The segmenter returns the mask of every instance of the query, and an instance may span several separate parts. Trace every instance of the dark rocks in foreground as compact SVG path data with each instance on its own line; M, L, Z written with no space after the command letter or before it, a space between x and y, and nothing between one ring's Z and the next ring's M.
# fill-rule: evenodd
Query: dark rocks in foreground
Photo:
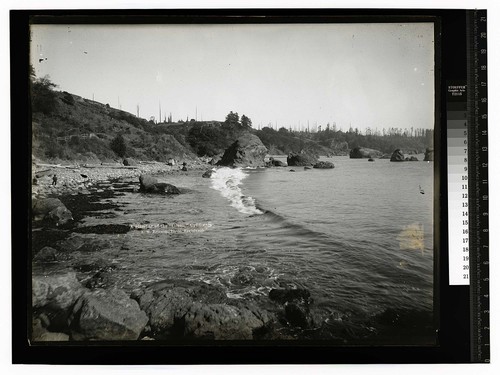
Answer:
M305 303L309 303L313 300L311 300L310 292L306 289L298 289L282 288L277 289L272 289L269 293L269 298L274 301L283 304L287 302L296 301L300 301Z
M43 198L39 199L34 199L32 202L32 212L34 220L47 220L56 224L57 225L62 225L67 223L73 220L72 214L60 200L56 198Z
M77 280L75 272L70 269L59 274L33 277L33 310L32 341L103 341L153 339L158 340L181 339L212 340L249 340L270 338L274 339L293 338L300 330L318 328L322 321L311 312L310 306L313 302L309 290L300 288L273 288L269 294L269 301L274 307L262 308L253 301L249 301L229 298L221 287L202 282L175 279L154 283L130 296L121 289L85 288ZM243 285L248 282L248 275L243 274L238 278ZM84 269L94 270L102 265L88 264Z
M140 310L138 303L130 298L123 290L112 290L97 289L85 293L76 301L69 319L72 335L72 339L77 341L88 340L137 340L147 324L148 320L145 312Z
M382 152L374 149L359 147L354 147L350 152L348 157L356 159L361 158L374 158L383 156Z
M178 188L171 184L158 182L157 179L149 175L142 175L139 177L140 187L139 191L148 193L165 194L181 194Z
M313 301L308 290L304 289L278 288L280 289L272 289L269 294L269 298L273 301L283 306L283 312L282 310L283 317L287 323L293 327L308 328L314 326L314 319L311 314L309 306Z
M334 168L334 164L330 162L326 161L320 161L315 164L314 164L313 168L318 169L330 169Z
M216 164L220 166L239 167L265 167L265 162L264 160L268 150L257 136L249 133L244 133L228 148L225 151L221 159Z
M201 339L252 339L255 331L263 327L271 319L267 315L257 314L248 308L232 305L222 289L200 282L193 282L178 280L173 280L154 284L134 297L138 300L141 308L148 314L151 333L157 338L176 337L183 337Z
M314 154L304 152L300 153L291 152L288 156L287 158L287 162L288 166L311 166L315 164L319 161L317 156L313 155Z

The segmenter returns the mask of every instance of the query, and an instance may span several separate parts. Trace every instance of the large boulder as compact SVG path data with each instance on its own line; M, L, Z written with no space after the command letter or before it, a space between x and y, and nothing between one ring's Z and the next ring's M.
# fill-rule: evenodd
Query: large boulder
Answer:
M403 152L399 149L397 149L392 153L390 161L393 162L400 162L405 161L405 158Z
M43 263L48 262L53 262L57 260L57 250L51 247L45 246L34 255L33 260L39 262Z
M137 166L137 162L134 159L130 158L125 158L123 161L123 165L126 166Z
M171 184L158 182L157 179L149 175L142 175L139 177L140 187L139 191L148 193L167 194L181 194L178 188Z
M32 304L33 308L38 309L46 307L56 310L65 310L72 306L77 299L83 294L84 289L78 281L76 277L76 272L65 270L59 273L55 273L50 275L33 275L32 280Z
M268 162L266 162L266 167L286 167L287 165L287 164L279 160L277 160L272 157L270 157Z
M58 225L62 225L67 223L73 220L72 214L60 200L56 198L42 198L40 199L34 199L32 202L32 211L34 220L48 220Z
M225 304L211 304L207 305L196 302L190 306L183 318L184 322L184 336L190 338L224 340L249 340L253 339L254 331L264 326L265 322L258 317L249 310L245 308L240 308Z
M244 167L248 166L255 167L262 167L266 165L264 159L268 151L259 138L255 135L248 133L243 133L225 152L221 159L216 164L221 166Z
M214 171L210 169L206 171L205 171L202 176L204 178L211 178L211 177L214 172Z
M424 157L424 161L433 161L434 159L434 150L431 148L426 148Z
M227 296L220 288L200 282L193 282L182 280L167 280L150 285L144 290L136 294L134 298L138 301L140 306L148 315L151 332L155 337L164 338L177 334L182 334L183 328L179 327L179 323L190 307L195 301L207 304L213 303L217 304L227 302Z
M418 161L418 158L414 156L409 156L411 157L407 157L406 156L405 161Z
M83 294L85 290L77 280L75 271L63 270L60 272L48 275L32 275L32 303L33 311L37 314L43 314L47 320L47 325L52 330L61 331L67 329L67 320L71 312L72 307L79 297Z
M351 150L349 154L350 158L377 158L383 155L384 154L380 151L374 149L358 147L356 147Z
M147 324L148 320L145 312L140 310L138 303L132 299L122 290L111 290L97 289L87 292L81 296L75 304L72 315L69 319L73 340L137 340Z
M319 161L317 156L314 155L310 153L305 152L297 153L292 152L291 154L290 152L287 158L287 162L288 166L311 166L315 164Z
M320 161L315 164L314 164L313 168L320 169L330 169L334 168L334 164L330 162L326 161Z

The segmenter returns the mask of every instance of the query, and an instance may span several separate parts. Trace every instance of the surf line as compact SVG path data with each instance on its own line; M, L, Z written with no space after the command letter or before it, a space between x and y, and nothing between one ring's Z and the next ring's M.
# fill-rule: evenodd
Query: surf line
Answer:
M243 195L240 186L243 179L248 176L239 168L230 168L224 167L216 170L211 176L212 188L220 192L223 197L229 200L231 206L242 213L251 215L258 214L263 214L263 212L256 207L255 200L251 197Z

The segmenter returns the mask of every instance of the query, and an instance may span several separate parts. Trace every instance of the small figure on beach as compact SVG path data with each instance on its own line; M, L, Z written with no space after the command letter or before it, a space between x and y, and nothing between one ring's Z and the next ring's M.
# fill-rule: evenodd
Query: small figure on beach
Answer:
M187 163L185 162L183 162L182 172L183 171L187 171L187 166L186 168Z
M52 179L52 185L54 185L54 187L57 183L57 175L54 175Z

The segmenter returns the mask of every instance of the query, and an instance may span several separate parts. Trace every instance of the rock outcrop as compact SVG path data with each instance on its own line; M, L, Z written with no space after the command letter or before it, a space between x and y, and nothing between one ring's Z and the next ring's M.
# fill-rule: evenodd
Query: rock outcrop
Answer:
M72 306L75 301L83 293L84 289L78 281L76 277L76 273L72 271L63 272L49 275L34 275L32 278L32 305L34 309L40 309L46 307L56 310L65 310Z
M315 164L319 161L317 156L314 155L310 153L305 152L297 153L292 152L291 154L290 152L287 158L287 162L288 166L311 166Z
M189 308L183 318L184 322L184 336L188 338L206 339L243 340L249 340L253 339L253 332L258 329L263 327L264 322L251 312L250 310L225 304L211 304L207 305L198 303L194 303Z
M409 156L411 157L407 157L406 156L405 161L418 161L418 158L414 156Z
M50 330L61 331L67 329L67 320L71 312L71 308L79 297L83 294L85 290L78 281L74 271L67 270L49 275L34 275L32 278L32 303L33 311L38 315L44 315L46 322L46 326L50 326Z
M334 164L330 162L326 161L320 161L315 164L314 164L313 168L320 169L330 169L334 168Z
M125 158L123 161L123 165L126 166L137 166L137 162L134 159L130 158Z
M204 178L211 178L212 175L214 171L210 169L206 171L205 171L202 176Z
M217 165L235 167L244 167L248 166L253 167L261 167L265 166L265 157L268 151L259 138L255 135L248 133L243 133L225 152L221 159L217 163Z
M426 148L424 157L424 161L433 161L434 159L434 150L431 148Z
M133 300L122 290L111 290L97 289L93 291L87 292L80 297L75 304L72 314L69 320L72 334L72 340L137 340L147 324L148 320L145 312L141 311L137 302Z
M279 160L275 160L272 156L266 164L266 167L286 167L287 165L287 164Z
M252 339L255 331L267 324L271 318L266 314L255 311L248 307L232 305L223 290L218 287L200 282L180 280L167 280L152 285L135 296L142 310L147 313L152 336L161 339L172 337L181 337L201 339Z
M32 202L32 211L34 220L47 220L52 222L58 225L62 225L67 223L73 220L72 214L60 200L56 198L44 198L40 199L34 199Z
M142 175L139 177L140 187L139 191L148 193L167 194L181 194L178 188L171 184L158 182L157 179L149 175Z
M350 151L349 156L351 158L376 158L380 157L384 154L383 153L377 150L368 148L356 147Z
M405 161L405 158L403 152L399 149L397 149L392 153L390 161L393 162L401 162Z

